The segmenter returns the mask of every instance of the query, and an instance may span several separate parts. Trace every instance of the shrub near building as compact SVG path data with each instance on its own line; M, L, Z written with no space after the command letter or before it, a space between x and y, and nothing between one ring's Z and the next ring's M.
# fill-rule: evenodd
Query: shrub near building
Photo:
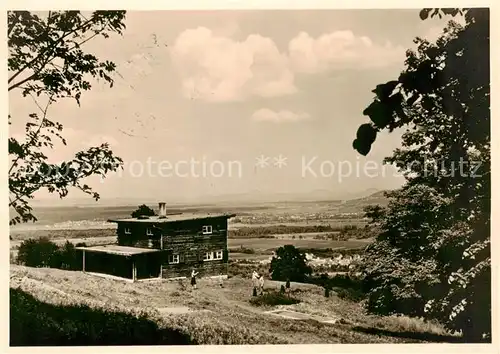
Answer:
M20 264L31 267L47 267L71 270L81 269L81 260L77 253L74 245L68 241L63 245L59 246L45 237L37 239L29 239L24 241L20 244L16 261Z

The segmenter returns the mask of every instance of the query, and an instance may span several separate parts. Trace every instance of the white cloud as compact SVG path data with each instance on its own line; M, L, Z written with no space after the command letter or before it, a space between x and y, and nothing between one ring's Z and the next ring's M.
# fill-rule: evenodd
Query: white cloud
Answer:
M310 119L312 117L308 113L302 112L297 113L290 111L286 110L274 111L270 109L264 108L254 112L252 115L252 119L258 121L269 121L278 123L283 122L294 122L306 120Z
M302 32L290 41L288 48L291 67L296 72L313 74L328 71L347 69L374 69L388 66L394 64L402 64L405 57L405 49L400 46L394 46L388 42L383 45L375 43L369 38L365 36L356 36L350 31L338 31L330 33L323 34L316 38L311 37L308 33Z
M252 34L242 41L237 41L222 34L216 34L211 30L204 27L193 29L187 29L179 35L170 50L171 59L181 78L183 93L185 97L215 102L242 100L252 96L273 97L292 94L298 91L295 85L295 73L311 74L351 68L358 69L375 69L395 64L403 64L405 56L405 48L398 46L394 46L388 42L384 44L377 44L365 36L356 36L350 31L339 31L323 34L313 39L308 33L302 32L288 42L288 51L280 52L273 40L258 34Z
M210 101L227 101L240 100L253 95L265 97L281 96L296 92L293 74L288 68L286 56L280 53L274 42L268 38L253 34L249 36L243 41L239 42L230 38L216 35L209 29L202 27L186 30L179 35L171 49L171 58L181 77L184 96L192 98L198 98Z

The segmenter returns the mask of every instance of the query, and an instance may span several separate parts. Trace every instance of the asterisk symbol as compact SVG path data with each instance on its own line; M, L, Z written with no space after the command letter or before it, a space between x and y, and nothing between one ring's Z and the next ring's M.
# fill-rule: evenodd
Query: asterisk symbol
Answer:
M269 165L269 163L268 161L270 158L263 155L260 155L262 156L256 158L257 162L256 161L256 166L263 168Z
M286 160L288 159L280 154L279 156L274 158L274 165L281 169L283 167L287 165Z

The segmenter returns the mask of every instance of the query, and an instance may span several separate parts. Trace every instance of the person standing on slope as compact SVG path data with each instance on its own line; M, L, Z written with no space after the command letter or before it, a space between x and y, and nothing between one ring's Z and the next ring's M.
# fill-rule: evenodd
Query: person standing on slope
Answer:
M191 278L191 286L195 289L197 288L196 281L196 277L198 274L199 273L194 270L196 269L192 269Z
M260 275L254 270L252 274L252 282L253 288L254 293L256 293L259 286L259 281Z

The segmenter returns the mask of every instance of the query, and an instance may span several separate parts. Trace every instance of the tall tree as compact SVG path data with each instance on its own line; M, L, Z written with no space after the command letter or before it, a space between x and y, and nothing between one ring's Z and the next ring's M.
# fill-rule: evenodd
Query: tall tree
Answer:
M292 245L284 245L276 250L276 255L272 257L269 271L272 275L273 280L291 281L302 282L312 273L311 267L307 265L307 261L304 253Z
M491 335L491 320L490 205L491 201L490 178L490 111L489 56L489 9L425 9L420 12L421 17L464 14L466 23L464 27L451 20L441 36L434 44L418 37L415 41L419 49L407 52L406 67L398 79L379 85L374 89L375 99L363 112L372 121L359 127L353 147L363 155L368 154L378 132L385 129L407 128L402 137L402 147L384 161L396 165L404 172L407 182L402 189L390 194L391 202L386 210L371 214L374 221L380 225L382 232L365 257L366 284L370 290L368 308L379 313L401 313L437 319L453 330L460 330L468 341L479 341Z
M124 29L125 11L98 11L88 14L84 14L78 11L53 11L40 15L27 11L10 11L8 15L8 92L17 92L27 99L32 99L38 108L37 112L31 113L25 126L25 140L9 137L9 155L10 159L9 176L9 207L15 210L17 215L11 218L10 224L37 220L29 203L37 191L45 189L52 193L58 193L61 198L67 196L69 188L73 187L93 196L96 200L100 197L84 182L85 178L95 174L103 177L109 172L114 171L122 165L122 160L114 155L107 143L76 153L73 159L57 164L47 164L46 150L53 148L53 140L58 139L66 146L66 141L63 136L63 126L49 116L48 111L50 105L62 98L73 98L79 106L82 93L92 88L90 80L94 78L103 80L113 86L112 74L116 67L113 62L101 60L94 55L84 51L84 44L98 36L107 38L112 34L121 34ZM15 118L9 114L9 126Z

